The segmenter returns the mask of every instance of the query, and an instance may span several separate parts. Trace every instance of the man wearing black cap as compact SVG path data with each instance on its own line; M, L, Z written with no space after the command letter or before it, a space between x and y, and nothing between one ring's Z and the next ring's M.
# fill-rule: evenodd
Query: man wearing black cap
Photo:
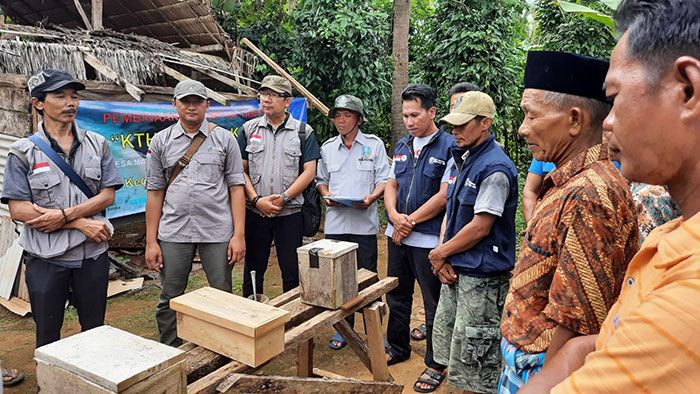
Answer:
M526 66L525 87L521 102L525 117L519 131L526 140L535 159L555 163L557 168L545 178L514 270L501 327L503 338L501 346L505 364L499 387L500 392L513 393L551 357L569 338L597 333L608 311L617 298L627 264L638 248L638 231L631 196L626 182L608 159L606 147L601 144L602 124L610 109L601 89L609 63L590 57L559 52L529 52Z
M115 191L122 186L108 143L102 136L79 128L74 122L79 103L77 92L86 87L63 70L42 70L27 81L32 105L43 117L36 134L19 140L11 145L4 176L4 187L1 201L8 204L12 219L25 223L20 238L20 244L26 252L26 275L33 317L36 324L36 347L42 346L60 339L66 301L72 291L72 302L77 310L82 331L102 325L105 317L109 263L107 255L108 241L114 229L102 213L114 200Z
M157 133L151 141L148 153L146 220L146 261L149 267L160 272L162 288L156 313L161 343L177 347L182 343L176 332L176 314L169 306L170 299L184 294L196 249L200 254L203 268L210 286L228 292L232 291L232 265L243 260L246 251L244 238L245 218L244 178L240 150L232 133L206 120L206 113L209 107L206 87L200 81L184 80L175 85L173 104L179 116L177 123ZM191 147L200 143L196 149Z

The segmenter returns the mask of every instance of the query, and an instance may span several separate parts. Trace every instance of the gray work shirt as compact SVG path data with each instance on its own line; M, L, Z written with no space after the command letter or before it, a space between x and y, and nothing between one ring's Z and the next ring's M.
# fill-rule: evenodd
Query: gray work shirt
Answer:
M303 147L298 134L302 123L288 115L286 121L275 131L272 127L265 116L259 117L246 122L238 136L238 142L242 152L243 160L248 160L248 174L256 193L261 196L267 196L275 194L281 194L287 190L299 176L299 165L300 159L304 163L321 159L318 142L311 126L306 126ZM299 194L288 202L277 216L284 216L300 212L304 201L303 195ZM259 214L261 213L248 203L248 208Z
M350 149L345 145L340 136L334 137L325 142L321 148L321 158L318 167L316 180L318 184L328 185L329 192L334 195L348 197L362 197L373 192L377 184L386 183L390 168L384 143L378 136L358 133ZM376 235L379 229L379 222L377 212L377 204L373 203L365 210L342 206L327 207L324 232L330 234Z
M27 138L23 138L11 144L4 174L3 190L1 201L6 204L10 200L29 201L42 207L56 209L68 208L85 202L88 198L63 172L54 162ZM69 164L95 194L106 188L120 189L122 183L107 141L101 135L80 129L76 124L73 129L74 141L70 151L67 156L56 141L47 134L40 123L36 134L56 151L60 157ZM18 243L32 256L39 257L53 263L71 268L80 266L81 260L97 257L108 249L107 242L96 243L78 230L69 229L46 233L24 226ZM91 217L112 226L104 216L99 214Z
M158 232L158 240L170 242L193 243L211 243L228 242L233 234L233 225L230 202L229 187L245 183L239 146L232 133L218 126L209 132L208 123L205 119L198 130L207 137L187 165L168 188L167 181L178 161L184 156L194 136L187 135L179 122L157 133L151 141L148 153L147 182L147 190L166 190Z

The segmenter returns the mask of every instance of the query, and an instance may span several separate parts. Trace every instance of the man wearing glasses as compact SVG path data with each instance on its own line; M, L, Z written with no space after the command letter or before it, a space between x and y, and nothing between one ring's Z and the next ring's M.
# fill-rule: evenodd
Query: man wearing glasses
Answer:
M288 111L292 91L290 82L278 75L270 75L263 78L259 93L260 106L264 116L250 120L243 125L243 131L238 134L238 142L241 149L246 182L245 193L248 200L246 218L246 248L247 252L244 272L243 295L247 297L253 293L250 271L256 270L256 291L262 294L264 274L267 268L271 244L274 239L285 292L299 286L298 265L296 249L302 245L303 229L301 209L303 202L302 192L316 177L316 162L321 156L316 136L311 127L291 117ZM304 167L300 172L300 160ZM299 135L303 129L303 138Z

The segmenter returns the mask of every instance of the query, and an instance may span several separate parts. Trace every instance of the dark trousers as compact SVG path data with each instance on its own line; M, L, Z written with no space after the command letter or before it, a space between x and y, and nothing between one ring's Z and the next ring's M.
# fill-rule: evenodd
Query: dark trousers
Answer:
M298 258L296 249L302 245L303 237L302 213L295 213L290 215L267 218L247 209L246 218L246 253L243 283L243 296L247 297L253 293L252 283L250 275L251 271L256 270L256 289L259 294L263 294L264 275L267 270L271 244L274 240L283 282L283 291L285 292L299 286Z
M441 287L440 281L432 272L428 256L430 249L407 246L408 245L396 246L389 237L388 242L388 271L387 276L398 278L399 282L398 286L387 294L387 301L389 308L389 317L387 331L387 339L390 345L400 358L408 357L411 351L410 338L410 321L415 281L417 279L422 295L426 319L427 337L426 352L424 360L426 366L442 371L446 366L437 363L433 358L432 336L433 324Z
M357 269L364 268L377 273L377 262L378 256L377 239L376 235L365 235L343 234L326 234L324 238L349 242L353 242L358 244L357 255ZM354 325L355 317L353 314L345 318L352 328Z
M49 262L40 258L28 257L26 264L26 282L29 293L32 315L36 325L36 348L59 340L63 322L66 302L69 298L69 292L72 291L72 303L77 310L81 331L85 331L103 325L105 316L109 270L109 261L106 252L93 259L84 259L81 268L66 268Z

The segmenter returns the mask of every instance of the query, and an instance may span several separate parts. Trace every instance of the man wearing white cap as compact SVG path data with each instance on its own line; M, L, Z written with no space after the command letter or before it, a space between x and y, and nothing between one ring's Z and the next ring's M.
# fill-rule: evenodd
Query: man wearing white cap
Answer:
M245 215L244 178L240 149L232 133L207 121L205 117L209 106L206 88L202 83L192 80L179 82L175 89L173 104L179 116L179 121L156 134L151 141L148 153L146 220L146 262L150 268L160 272L162 288L156 314L161 342L173 346L182 344L176 333L176 316L169 306L169 300L184 293L195 252L198 248L209 285L228 292L232 291L231 270L234 263L242 261L245 255Z

